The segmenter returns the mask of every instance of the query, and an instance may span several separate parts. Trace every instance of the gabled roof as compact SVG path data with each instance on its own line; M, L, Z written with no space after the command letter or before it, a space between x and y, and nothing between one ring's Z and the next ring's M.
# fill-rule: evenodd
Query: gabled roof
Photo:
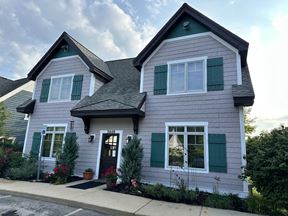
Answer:
M239 53L241 57L241 62L242 66L246 66L246 61L249 43L239 37L233 33L218 24L201 13L191 7L185 2L180 9L175 13L156 35L148 44L138 55L134 60L134 64L137 68L141 68L142 65L145 61L167 36L171 30L175 27L178 21L184 16L189 16L198 22L202 25L208 30L212 32L216 35L221 38L228 43L239 50Z
M72 116L82 117L85 116L102 116L107 114L112 115L124 114L131 115L144 115L144 113L140 110L145 100L146 93L139 93L140 79L140 73L133 65L133 59L123 59L121 60L110 61L106 62L113 76L113 80L105 84L99 89L91 96L87 96L76 105L71 111Z
M89 68L90 72L94 73L101 79L107 81L109 81L113 79L112 75L110 72L108 67L105 62L85 47L73 38L67 33L63 32L61 35L48 51L46 53L28 74L28 78L32 80L36 80L36 78L39 74L54 56L61 46L63 42L63 41L73 48L76 52L87 65Z
M15 81L2 77L0 77L0 97L1 97L7 94L17 88L27 83L28 81L29 83L29 79L25 78L20 79L16 80L13 80Z

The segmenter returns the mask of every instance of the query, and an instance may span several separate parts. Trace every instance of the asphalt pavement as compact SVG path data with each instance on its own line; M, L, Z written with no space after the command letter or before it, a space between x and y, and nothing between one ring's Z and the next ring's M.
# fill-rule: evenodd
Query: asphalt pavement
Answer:
M71 207L72 206L66 206L61 204L57 204L44 201L37 200L20 197L8 195L0 195L0 215L3 216L60 216L108 216L105 214L94 211Z

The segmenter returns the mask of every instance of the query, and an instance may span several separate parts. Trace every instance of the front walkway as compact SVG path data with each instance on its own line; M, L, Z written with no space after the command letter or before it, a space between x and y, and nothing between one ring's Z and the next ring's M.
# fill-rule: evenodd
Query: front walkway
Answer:
M11 181L3 179L0 179L0 193L13 194L35 199L36 198L43 200L55 202L76 207L89 209L107 213L114 215L126 215L167 216L181 215L182 216L226 216L230 215L237 216L252 216L253 214L244 213L235 211L217 209L183 204L179 204L153 200L135 196L111 192L102 189L106 186L102 186L86 190L75 189L65 187L68 185L55 185L43 183L35 183L20 181ZM75 184L75 182L70 184Z

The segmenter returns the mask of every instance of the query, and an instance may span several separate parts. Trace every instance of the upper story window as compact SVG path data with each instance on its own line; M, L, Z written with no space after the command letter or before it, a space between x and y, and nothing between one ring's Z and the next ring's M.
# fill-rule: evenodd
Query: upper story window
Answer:
M71 96L72 86L73 76L71 75L67 76L57 77L52 77L51 80L50 92L49 97L49 101L65 101L70 100Z
M206 92L206 59L204 56L203 58L199 58L168 62L168 94L190 93L197 92Z

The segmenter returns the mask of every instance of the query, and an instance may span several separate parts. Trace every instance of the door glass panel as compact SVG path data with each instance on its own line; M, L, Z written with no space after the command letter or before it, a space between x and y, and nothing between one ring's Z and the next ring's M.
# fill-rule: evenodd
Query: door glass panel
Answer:
M42 156L45 157L50 157L50 151L52 140L52 134L46 134L43 141L43 145Z
M105 142L103 154L104 157L113 157L113 158L117 156L117 150L118 136L114 135L109 135L105 138Z
M65 134L55 134L54 143L53 154L52 152L53 156L54 157L55 157L57 152L61 150L62 148L63 141L64 135Z

